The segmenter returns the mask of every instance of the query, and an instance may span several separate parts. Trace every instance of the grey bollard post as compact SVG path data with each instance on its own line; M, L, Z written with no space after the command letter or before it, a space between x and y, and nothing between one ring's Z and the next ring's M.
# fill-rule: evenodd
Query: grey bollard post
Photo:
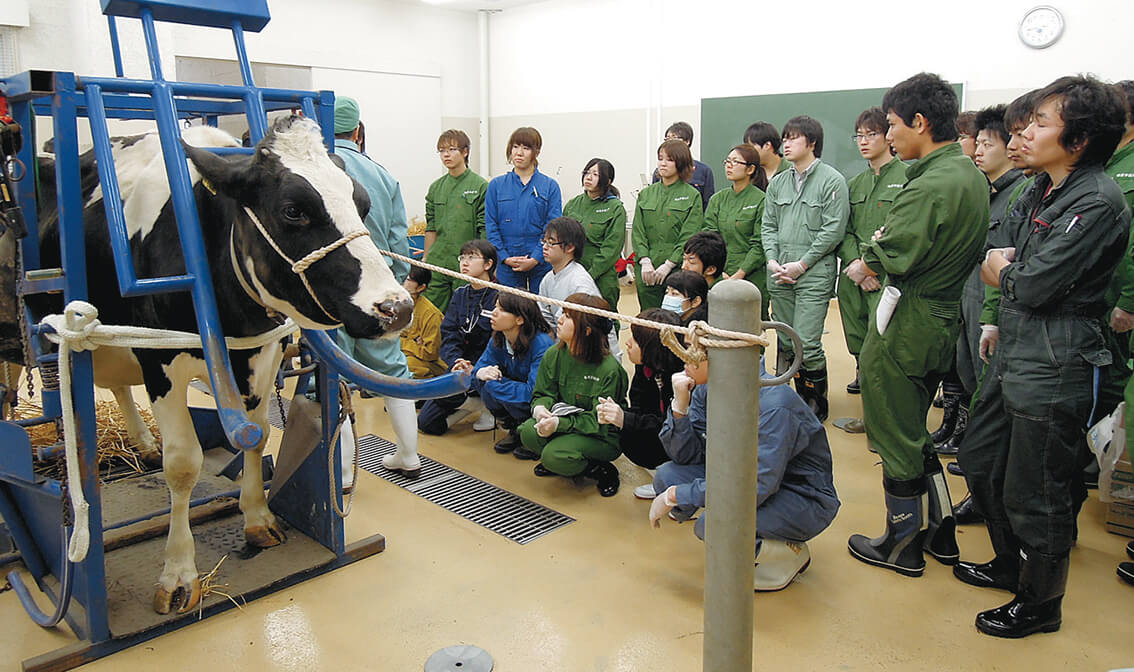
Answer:
M753 664L754 606L754 562L757 490L757 437L758 433L761 348L753 346L733 349L709 348L709 398L707 424L706 574L705 578L703 668L704 672L751 672ZM709 324L719 328L754 333L760 333L760 291L746 280L725 280L716 282L709 293Z

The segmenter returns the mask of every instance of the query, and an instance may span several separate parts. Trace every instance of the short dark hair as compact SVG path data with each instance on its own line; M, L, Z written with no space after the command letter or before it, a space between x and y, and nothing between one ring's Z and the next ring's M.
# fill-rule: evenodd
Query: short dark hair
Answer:
M664 151L667 157L674 162L679 178L684 181L692 177L695 167L689 147L683 140L669 140L663 142L658 149L659 155Z
M566 250L566 246L573 246L573 256L575 261L581 261L586 241L586 234L580 222L570 217L559 217L550 221L545 228L544 236L554 233L557 237L562 249Z
M660 336L660 330L655 328L632 324L631 332L642 353L642 365L651 369L655 377L660 376L666 379L673 373L682 370L684 365L681 359L662 343ZM681 326L681 318L674 312L659 308L652 308L641 312L637 317L647 320L675 326Z
M811 116L801 115L789 119L785 124L781 133L784 139L798 135L806 137L809 143L814 143L813 154L818 158L822 156L823 142L823 130L821 124Z
M497 306L503 311L523 319L512 347L514 354L520 355L526 352L539 333L550 333L551 329L547 323L538 304L533 300L526 297L508 293L500 292L497 296ZM506 348L504 334L500 332L494 332L492 338L494 345L499 348Z
M888 123L885 112L879 107L875 106L862 111L855 121L854 131L857 133L859 129L864 129L885 134L888 130Z
M596 157L587 162L583 170L583 177L594 166L598 166L598 183L599 191L603 194L611 193L616 197L620 196L619 190L613 186L613 182L615 175L615 170L613 165L608 160Z
M714 267L713 277L718 278L723 274L727 255L727 246L720 233L713 231L701 231L691 236L684 245L682 253L697 256L700 260L704 268Z
M781 135L774 125L763 121L759 121L752 124L744 131L743 142L760 147L770 142L776 154L780 154L782 139Z
M683 121L679 121L670 125L666 130L665 135L673 134L684 140L687 144L692 145L694 135L692 127L689 123Z
M1114 85L1125 99L1127 104L1127 125L1134 125L1134 80L1123 80L1118 82Z
M702 275L691 271L681 270L669 274L663 286L674 289L690 300L696 297L701 297L703 306L708 301L708 283Z
M1061 77L1042 89L1037 96L1037 107L1053 99L1057 101L1064 126L1059 140L1062 147L1070 153L1075 147L1087 143L1074 167L1102 166L1110 158L1124 133L1127 116L1126 102L1114 87L1088 75Z
M468 241L463 244L459 251L459 255L472 254L476 254L488 261L492 263L489 272L490 278L495 280L498 257L497 251L494 245L485 239L474 239Z
M1023 94L1012 101L1005 107L1004 124L1006 130L1010 135L1023 130L1030 122L1036 103L1036 99L1039 89Z
M510 161L512 147L516 145L523 145L531 148L537 158L542 146L542 137L537 129L530 127L520 127L513 131L509 138L506 148L506 161ZM533 159L533 163L538 165L538 159Z
M437 149L440 150L451 145L456 147L462 151L465 164L467 167L469 160L470 140L468 136L464 131L457 129L448 129L439 136L437 143Z
M1006 145L1010 139L1010 135L1005 126L1004 121L1004 114L1006 109L1006 105L1001 104L984 108L976 113L976 132L985 131L990 134L995 134L999 136L1004 144Z
M974 138L979 131L979 127L977 121L978 112L974 111L964 111L957 116L956 123L958 135L963 134Z
M609 352L608 336L613 326L610 319L568 307L563 310L574 324L574 339L570 345L561 342L560 347L568 348L571 355L582 362L594 364L600 363ZM566 298L566 302L603 310L609 310L609 304L600 297L583 293L575 293Z
M955 141L958 137L957 125L958 105L956 93L951 86L937 75L923 72L907 79L887 91L883 98L882 109L888 113L893 112L908 126L912 126L916 115L920 113L929 123L931 131L931 139L935 142Z
M432 279L432 273L429 269L415 265L411 265L408 277L420 286L425 286L430 284Z
M750 183L763 191L767 190L768 179L761 167L760 161L760 157L753 145L745 143L734 147L729 152L737 152L744 160L747 166L754 168L753 172L749 175Z

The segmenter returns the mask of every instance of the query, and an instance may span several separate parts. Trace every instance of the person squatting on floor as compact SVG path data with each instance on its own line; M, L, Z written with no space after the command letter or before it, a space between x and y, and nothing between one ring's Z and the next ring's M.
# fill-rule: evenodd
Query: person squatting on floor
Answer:
M784 384L760 388L759 445L754 589L758 591L782 590L810 565L810 553L806 543L829 526L840 506L833 482L831 453L824 427L799 395ZM709 361L705 360L696 365L686 364L684 371L673 374L674 397L659 438L671 460L658 466L653 485L657 493L648 516L656 528L664 514L680 522L692 519L706 504L705 459ZM702 541L706 536L705 515L696 518L694 532Z

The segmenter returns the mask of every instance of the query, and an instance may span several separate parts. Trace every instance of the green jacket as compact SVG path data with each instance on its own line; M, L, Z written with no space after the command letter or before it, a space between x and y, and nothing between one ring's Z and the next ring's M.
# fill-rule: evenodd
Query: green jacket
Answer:
M462 245L471 240L485 237L485 195L488 182L469 168L460 177L454 178L447 173L432 183L426 195L426 232L436 232L437 238L424 259L430 263L453 270L459 270L457 258Z
M862 257L860 247L871 239L875 231L882 226L896 196L900 193L906 182L906 164L897 158L893 158L881 168L877 176L870 167L848 182L849 199L851 210L845 236L839 250L839 256L844 266Z
M731 275L738 270L744 270L746 279L756 272L765 273L766 262L761 239L761 223L763 218L765 193L749 183L739 194L730 187L714 194L710 199L705 214L705 230L720 232L726 244L727 255L724 272Z
M626 229L626 210L622 202L610 192L604 198L592 199L585 192L568 201L563 210L564 216L573 218L581 223L586 233L586 242L581 263L596 281L603 275L615 273L614 266L620 256L625 241Z
M949 143L908 166L906 171L907 183L895 199L884 222L884 230L877 240L870 240L861 246L863 260L875 273L887 273L886 284L896 286L906 294L914 294L935 303L943 318L959 318L959 301L964 284L974 264L979 260L987 238L989 215L988 183L986 178L962 152L959 143Z
M581 362L571 355L566 345L560 342L546 351L540 364L532 398L532 408L543 406L550 410L554 404L561 401L583 409L581 413L560 418L556 434L572 433L590 436L612 445L619 445L619 431L611 425L598 423L596 409L599 397L609 397L624 407L628 388L628 377L626 371L613 356L606 355L598 365Z
M846 181L836 169L818 159L810 168L800 191L796 191L796 173L794 169L776 173L768 187L762 224L762 242L766 260L775 260L782 264L801 260L808 268L815 266L819 260L835 251L844 237L849 216L849 199Z
M1132 248L1128 247L1127 252L1115 272L1106 297L1108 308L1117 307L1127 312L1134 313L1134 261L1131 257ZM1129 207L1134 211L1134 142L1130 142L1115 152L1105 166L1105 172L1117 182ZM1134 235L1130 244L1134 246ZM1109 320L1109 315L1104 319Z
M681 267L684 244L689 237L702 229L703 213L700 194L697 189L680 179L667 187L660 181L642 189L638 196L633 222L632 239L633 249L639 263L648 257L656 268L668 260Z

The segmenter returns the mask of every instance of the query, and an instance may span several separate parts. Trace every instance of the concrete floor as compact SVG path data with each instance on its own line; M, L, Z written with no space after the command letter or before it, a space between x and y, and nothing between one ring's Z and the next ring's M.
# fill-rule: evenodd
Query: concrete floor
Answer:
M446 437L420 437L421 453L576 518L577 522L521 547L363 471L347 526L348 541L379 532L388 538L386 552L88 665L90 670L211 669L222 670L420 670L433 651L455 644L476 644L493 655L498 672L701 670L705 554L690 525L666 522L659 531L647 526L648 502L633 499L632 488L649 480L647 473L622 458L617 462L624 484L616 497L603 499L592 486L532 476L532 464L493 453L491 433L476 433L466 423ZM831 527L810 543L812 563L805 575L781 593L756 594L755 659L759 670L1105 670L1134 666L1129 624L1134 591L1114 576L1127 539L1108 534L1103 527L1104 509L1093 492L1082 513L1061 632L1012 641L981 636L972 625L976 612L1006 602L1010 595L963 585L930 557L924 577L913 579L864 565L848 556L845 540L853 532L877 534L884 528L880 466L861 435L845 434L828 423L841 510ZM3 669L17 669L19 661L74 642L70 632L40 630L24 615L13 593L0 593L0 653ZM860 413L860 399L844 393L854 369L842 340L836 303L832 303L825 342L831 363L831 419ZM356 401L360 431L394 439L380 400ZM984 528L964 527L957 534L964 558L986 560L991 552ZM949 477L955 502L964 494L963 479ZM634 294L623 293L622 312L634 312ZM929 422L936 427L941 411L932 411ZM156 579L161 559L153 559Z

